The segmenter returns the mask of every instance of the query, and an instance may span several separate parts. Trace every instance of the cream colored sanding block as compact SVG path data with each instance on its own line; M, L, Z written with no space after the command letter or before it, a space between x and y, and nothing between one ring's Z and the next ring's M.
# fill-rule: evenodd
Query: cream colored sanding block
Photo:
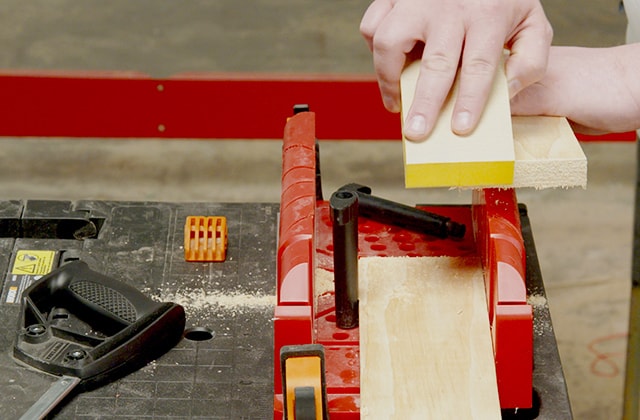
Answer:
M403 137L405 184L407 188L447 187L466 188L499 186L514 187L532 187L537 188L586 186L587 176L587 165L586 158L566 119L561 117L511 117L507 83L504 67L500 65L500 69L496 74L487 104L476 129L470 135L460 136L451 131L451 121L454 102L458 89L458 78L454 84L432 132L426 140L419 142L409 141ZM401 76L402 120L413 101L420 65L419 60L409 65Z

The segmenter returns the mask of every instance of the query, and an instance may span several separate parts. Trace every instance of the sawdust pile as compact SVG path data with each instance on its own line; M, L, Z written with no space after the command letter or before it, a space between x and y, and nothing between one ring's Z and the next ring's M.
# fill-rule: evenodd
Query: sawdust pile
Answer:
M175 292L167 292L162 294L159 299L162 301L168 301L176 303L184 307L187 314L192 314L205 311L211 311L222 312L226 315L230 315L234 316L251 311L272 310L276 304L276 296L259 292L251 293L240 291L209 291L202 289L186 289Z
M334 292L334 272L320 268L315 269L314 288L314 293L315 297L321 296L329 292Z
M547 300L545 296L539 295L531 295L527 297L527 303L536 308L542 308L547 304Z

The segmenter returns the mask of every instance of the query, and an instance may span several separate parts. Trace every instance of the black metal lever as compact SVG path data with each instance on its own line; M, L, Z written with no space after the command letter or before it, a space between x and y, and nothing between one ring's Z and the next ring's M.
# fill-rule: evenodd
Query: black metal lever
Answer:
M371 195L371 188L357 183L350 183L339 188L338 191L350 192L356 194L358 198L358 210L360 215L380 222L402 227L410 230L435 236L442 239L450 237L457 239L463 238L466 230L465 225L453 221L447 217Z

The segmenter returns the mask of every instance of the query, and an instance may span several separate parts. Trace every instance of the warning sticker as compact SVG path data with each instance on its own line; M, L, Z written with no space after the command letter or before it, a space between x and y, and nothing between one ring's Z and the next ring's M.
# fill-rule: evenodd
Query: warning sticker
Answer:
M57 251L39 250L18 250L10 270L6 276L0 302L4 304L19 304L22 296L22 292L34 282L44 275L52 271L56 262Z
M54 251L30 250L21 250L17 252L11 272L11 274L43 275L48 273L52 270L55 258L56 252Z

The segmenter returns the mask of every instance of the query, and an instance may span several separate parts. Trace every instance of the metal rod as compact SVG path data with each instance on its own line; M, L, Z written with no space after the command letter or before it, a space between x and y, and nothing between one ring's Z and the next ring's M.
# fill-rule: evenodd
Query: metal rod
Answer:
M358 327L358 195L349 191L335 191L330 198L330 205L333 224L333 241L335 288L336 321L338 328L347 329Z
M637 166L635 200L634 223L632 261L632 282L630 301L630 308L626 362L624 396L623 420L638 420L639 416L640 378L640 166ZM637 165L640 165L640 148L637 144L638 161Z
M27 411L19 420L26 420L43 419L81 382L80 378L68 376L62 376L55 382L51 386Z

